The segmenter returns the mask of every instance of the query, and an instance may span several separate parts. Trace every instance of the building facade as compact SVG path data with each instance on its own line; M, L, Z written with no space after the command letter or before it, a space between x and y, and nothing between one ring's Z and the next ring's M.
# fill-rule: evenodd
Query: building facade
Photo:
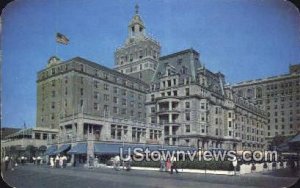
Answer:
M250 101L266 111L268 117L266 129L266 138L269 142L277 135L287 136L294 135L300 131L300 64L296 65L291 65L289 74L282 75L261 79L246 81L233 85L233 89L237 95Z
M150 91L147 95L146 108L147 106L147 123L151 125L160 125L164 133L164 143L170 145L187 145L206 149L217 148L242 150L243 149L261 149L265 147L264 138L265 116L264 112L245 99L240 98L233 93L232 88L225 86L225 76L221 73L213 73L205 68L199 61L199 53L192 49L188 49L183 51L168 55L160 58L158 67L152 80L150 87Z
M115 51L115 70L128 75L132 76L141 80L149 84L152 78L158 64L158 60L160 56L160 52L161 48L158 42L147 35L145 27L143 22L139 14L138 10L138 6L136 6L135 14L128 26L128 36L123 46L119 48Z
M190 49L160 57L160 44L147 35L144 24L136 6L136 11L128 27L128 36L123 46L115 51L115 68L111 69L85 59L78 57L62 62L55 56L50 58L46 68L38 72L37 85L37 128L58 129L59 133L56 140L50 144L64 148L57 151L60 152L67 148L77 148L78 144L85 144L87 156L95 154L100 143L125 143L167 145L172 146L185 146L208 149L218 148L239 150L248 149L265 149L265 133L266 113L246 99L238 96L230 86L225 85L225 76L220 72L214 73L204 67L200 62L200 56L197 51Z

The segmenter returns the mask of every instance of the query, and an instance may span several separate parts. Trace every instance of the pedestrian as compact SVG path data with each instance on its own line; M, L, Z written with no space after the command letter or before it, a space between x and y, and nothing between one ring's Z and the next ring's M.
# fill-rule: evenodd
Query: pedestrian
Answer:
M8 167L10 159L8 156L5 156L5 160L4 158L5 162L5 169L7 172L8 168Z
M175 170L177 175L178 171L177 166L176 157L173 157L171 161L171 172L169 173L173 174L173 170Z
M116 170L120 170L120 156L118 155L117 154L114 158L114 169Z
M97 167L99 166L99 160L97 156L96 155L94 162L94 166Z
M92 155L90 155L89 158L89 168L93 168L94 160Z
M36 159L33 155L32 159L34 164L36 164Z
M63 168L63 156L60 156L59 159L59 164L60 168Z
M131 170L131 160L132 162L131 157L130 155L127 155L124 161L125 166L127 171Z
M166 171L170 171L171 167L171 162L169 156L166 161Z
M166 163L163 156L161 156L160 161L160 170L161 172L166 171Z
M50 160L50 167L53 168L54 166L54 159L51 155Z
M42 160L40 156L38 156L37 159L37 165L39 165L43 162L41 162Z
M64 154L63 159L63 168L66 168L67 160L67 158Z
M21 164L24 165L24 156L22 156L21 159Z
M55 163L56 168L59 168L59 156L57 155L56 154Z
M11 156L10 161L11 170L14 171L14 167L16 164L13 157L12 158Z

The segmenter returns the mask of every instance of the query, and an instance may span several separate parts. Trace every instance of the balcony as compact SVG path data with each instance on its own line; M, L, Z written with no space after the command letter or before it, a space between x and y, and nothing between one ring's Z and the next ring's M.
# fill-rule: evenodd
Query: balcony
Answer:
M179 126L180 124L178 121L174 120L170 122L167 120L162 120L158 123L161 125L167 125L165 124L170 125L174 125Z
M161 114L169 114L167 113L179 114L180 112L178 108L172 108L170 111L169 108L159 108L158 113Z

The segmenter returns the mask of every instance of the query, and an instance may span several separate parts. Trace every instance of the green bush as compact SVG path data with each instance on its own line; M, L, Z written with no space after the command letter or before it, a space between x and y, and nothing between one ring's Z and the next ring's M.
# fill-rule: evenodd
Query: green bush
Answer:
M187 161L177 161L177 168L180 169L191 169L214 170L218 170L233 171L234 169L234 168L231 161L191 161L185 160ZM148 167L159 168L160 166L160 162L158 161L144 161L136 162L138 161L133 161L132 164L132 166L143 167ZM240 170L240 166L238 164L237 169L238 172Z

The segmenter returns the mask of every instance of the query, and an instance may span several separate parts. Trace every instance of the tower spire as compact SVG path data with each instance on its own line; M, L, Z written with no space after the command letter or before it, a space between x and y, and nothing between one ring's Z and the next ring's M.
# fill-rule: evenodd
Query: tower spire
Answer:
M135 6L135 14L139 14L139 5L137 3Z

